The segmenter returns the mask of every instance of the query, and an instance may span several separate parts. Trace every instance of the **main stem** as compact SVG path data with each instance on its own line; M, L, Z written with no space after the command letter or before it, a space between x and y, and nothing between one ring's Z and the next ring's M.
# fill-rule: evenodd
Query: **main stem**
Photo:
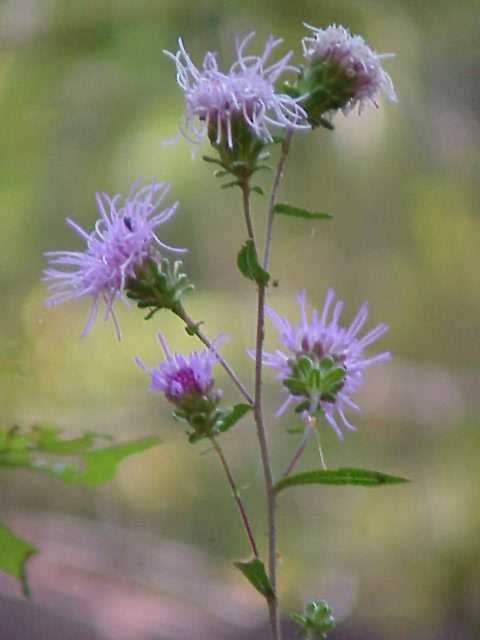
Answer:
M234 498L237 504L245 529L249 542L251 548L255 557L259 558L258 549L254 537L252 528L244 505L239 493L238 489L225 457L223 451L215 437L211 435L210 439L215 450L220 460L228 480Z
M255 369L255 402L254 406L256 423L267 496L267 505L269 556L268 569L273 595L267 599L269 608L273 640L281 640L281 632L277 592L277 541L276 518L276 496L273 489L274 483L269 448L263 414L262 383L262 369L264 334L265 316L265 285L259 283L258 288L256 348ZM280 184L294 131L288 128L283 142L280 157L274 177L267 216L267 225L263 263L264 270L268 270L273 231L274 209ZM245 211L245 216L249 215L249 206Z

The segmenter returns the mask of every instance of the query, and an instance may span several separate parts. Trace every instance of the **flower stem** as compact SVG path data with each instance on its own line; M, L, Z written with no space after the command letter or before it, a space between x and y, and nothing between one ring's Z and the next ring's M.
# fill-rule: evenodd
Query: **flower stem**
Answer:
M278 193L278 189L283 175L285 165L292 141L294 131L292 128L288 128L281 146L281 153L274 177L267 216L267 225L264 250L263 265L264 269L268 270L268 266L270 258L273 232L274 210Z
M326 471L327 467L326 460L324 455L320 437L318 430L316 428L315 432L315 436L317 443L318 450L320 458L321 465L324 471Z
M306 428L299 446L292 459L288 466L286 468L282 476L283 479L288 476L291 472L301 457L304 451L308 441L314 429L314 424L313 426L310 421Z
M242 191L243 201L243 208L247 232L249 239L255 243L255 237L253 225L251 216L250 207L250 188L248 180L246 180L241 183L240 187Z
M241 498L234 479L227 462L222 449L220 445L213 435L210 439L215 450L218 455L226 475L242 519L249 542L251 548L256 559L259 558L258 549L254 537L251 525L245 507Z
M175 310L176 315L182 319L186 326L189 333L198 337L199 340L209 349L215 354L218 360L226 372L250 405L254 406L254 400L252 396L240 380L235 372L217 350L213 344L199 328L199 324L194 322L187 313L182 305L179 305Z

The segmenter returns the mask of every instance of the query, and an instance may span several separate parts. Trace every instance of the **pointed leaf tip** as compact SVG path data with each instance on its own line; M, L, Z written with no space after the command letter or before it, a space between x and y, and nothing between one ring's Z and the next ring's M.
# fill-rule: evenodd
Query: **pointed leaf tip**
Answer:
M243 244L237 258L237 265L240 271L246 278L256 282L261 285L266 286L270 279L270 274L259 264L256 250L254 242L250 239Z
M22 593L27 597L31 594L26 571L26 564L29 558L38 552L36 548L29 542L19 537L11 530L0 523L0 571L8 574L19 580L22 586Z
M257 591L266 597L272 596L274 593L263 562L257 558L254 558L249 561L238 561L234 563L234 566L239 569Z
M252 405L246 404L237 404L223 412L223 415L219 419L215 427L215 431L218 433L223 433L229 430L247 413L253 409Z

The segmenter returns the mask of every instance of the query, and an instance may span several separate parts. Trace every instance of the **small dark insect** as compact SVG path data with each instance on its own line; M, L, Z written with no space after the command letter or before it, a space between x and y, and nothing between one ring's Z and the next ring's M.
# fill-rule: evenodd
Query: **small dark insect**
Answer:
M279 284L279 280L275 279L272 282L273 287L278 287L280 283Z
M123 219L125 225L130 232L133 232L133 228L131 218L127 216L126 215Z

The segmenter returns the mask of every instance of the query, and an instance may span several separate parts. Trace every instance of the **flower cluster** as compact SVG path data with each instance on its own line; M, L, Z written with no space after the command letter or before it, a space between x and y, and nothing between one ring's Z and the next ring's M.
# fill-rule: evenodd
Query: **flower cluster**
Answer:
M325 29L317 28L305 25L313 32L312 36L304 37L302 41L304 56L309 66L316 69L315 73L318 77L321 73L324 92L330 94L329 99L333 101L331 107L340 108L346 115L358 106L359 113L363 110L366 103L373 102L376 106L375 97L381 91L392 101L396 101L396 96L392 81L390 77L383 68L381 63L382 59L393 57L393 54L378 54L371 49L360 35L353 35L344 27L333 24ZM324 100L326 96L319 96Z
M105 193L97 193L96 200L100 216L91 232L87 232L70 218L66 219L67 224L81 236L87 245L85 251L56 251L46 252L49 265L44 271L44 281L48 283L52 294L47 300L47 305L51 306L87 295L92 297L91 313L82 334L86 335L91 328L97 316L99 301L103 299L106 306L105 319L112 318L119 338L120 330L113 306L117 296L126 302L125 291L129 281L144 262L164 249L170 251L183 252L184 250L171 247L162 242L156 234L156 228L171 218L175 213L178 203L158 212L161 202L169 189L168 184L154 182L135 191L135 185L123 202L120 195L110 196Z
M321 316L314 309L310 321L307 316L304 291L297 296L302 318L298 325L293 326L270 307L266 307L266 312L279 332L281 341L289 353L278 350L273 353L263 353L263 364L278 370L277 378L283 382L291 380L297 373L297 363L306 356L320 372L325 368L330 371L332 363L337 364L342 373L337 380L338 388L329 389L325 399L321 391L317 395L313 389L305 389L305 393L299 394L291 391L287 382L288 397L277 412L277 416L283 414L289 405L296 402L309 413L315 413L319 408L340 439L343 435L335 414L340 418L342 425L351 430L356 429L345 416L346 406L357 411L359 406L353 402L350 396L356 392L363 381L364 372L370 365L388 360L391 356L387 351L371 357L364 356L364 350L388 330L387 324L379 324L360 339L358 335L366 320L368 313L368 303L363 304L349 327L344 327L338 324L344 303L338 299L334 305L330 320L329 316L335 296L334 291L330 289L327 293Z
M289 63L293 52L290 52L274 63L268 65L268 60L274 50L282 41L271 36L267 40L263 53L259 56L245 54L245 48L255 34L250 32L243 40L236 39L236 50L237 58L227 73L222 72L218 66L216 54L209 52L205 55L201 69L197 68L186 51L180 38L178 53L164 52L176 63L178 83L185 93L185 124L181 130L185 137L196 144L208 133L212 143L219 145L224 138L231 149L234 144L234 127L239 121L245 124L256 137L264 142L272 142L272 135L268 127L273 126L279 127L309 128L306 118L306 114L296 98L276 91L275 84L281 75L286 72L298 73L298 69Z

